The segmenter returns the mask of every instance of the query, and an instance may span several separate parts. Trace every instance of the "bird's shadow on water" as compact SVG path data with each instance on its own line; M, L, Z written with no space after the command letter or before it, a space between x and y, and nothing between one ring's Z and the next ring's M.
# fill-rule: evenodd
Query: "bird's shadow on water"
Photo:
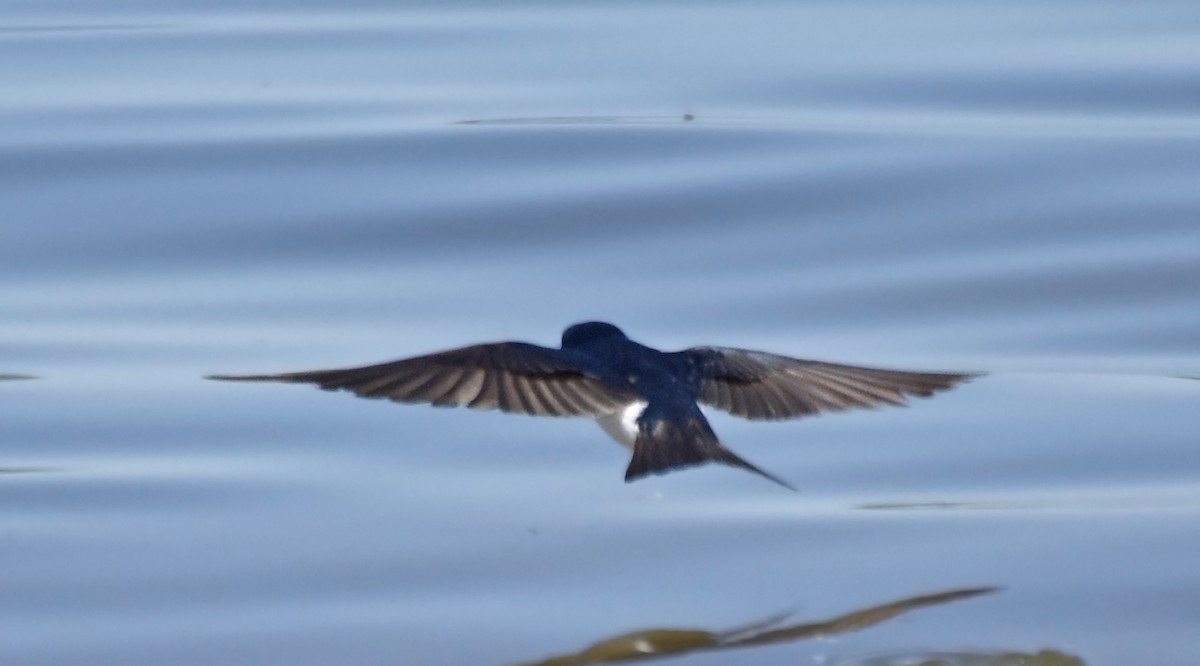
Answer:
M646 628L603 639L577 652L558 655L532 662L522 662L521 666L577 666L662 659L694 652L707 652L796 641L836 635L864 629L881 623L913 610L964 600L999 591L998 587L971 587L923 594L857 610L828 619L796 624L783 624L788 614L778 615L740 627L721 630L667 627ZM1084 666L1082 661L1054 651L1045 651L1040 655L1061 655L1064 659L1057 661L1004 661L1014 653L975 653L968 656L978 659L968 662L975 666L987 666L1022 663L1068 666ZM933 665L944 662L928 661ZM954 653L961 657L966 653Z
M694 122L697 116L691 113L683 113L676 115L601 115L579 116L540 116L493 118L481 118L456 121L453 125L467 125L502 126L506 125L553 126L622 125L663 125Z
M58 468L43 466L27 466L23 467L17 466L10 466L8 467L0 467L0 474L10 474L41 473L58 471ZM37 376L23 374L9 373L0 373L0 381L11 380L30 380L37 379Z

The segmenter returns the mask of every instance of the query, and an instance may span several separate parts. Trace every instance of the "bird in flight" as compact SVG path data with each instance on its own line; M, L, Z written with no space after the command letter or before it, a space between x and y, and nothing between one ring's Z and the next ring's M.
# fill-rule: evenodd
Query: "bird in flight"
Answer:
M540 416L585 416L595 419L613 438L633 451L625 476L626 481L714 461L753 472L790 489L796 488L723 447L700 409L700 403L752 420L779 420L843 409L905 404L906 396L927 396L978 375L974 374L913 372L850 366L727 347L697 347L666 353L631 340L617 326L602 322L583 322L565 329L559 350L518 341L481 344L368 366L259 375L210 375L215 380L311 383L327 390L347 390L359 396L414 403L502 410Z

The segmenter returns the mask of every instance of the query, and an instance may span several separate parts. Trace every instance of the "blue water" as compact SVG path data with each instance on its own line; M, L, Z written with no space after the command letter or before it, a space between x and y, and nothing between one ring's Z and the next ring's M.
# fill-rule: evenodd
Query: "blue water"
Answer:
M0 664L519 664L577 651L613 635L654 628L730 629L786 612L805 623L936 590L989 585L1002 589L827 638L687 653L673 664L869 664L942 655L943 663L1002 664L1000 653L1070 655L1038 664L1194 664L1200 651L1200 532L1200 334L1200 9L1193 3L612 3L239 3L10 1L0 7L0 427ZM627 455L590 422L386 404L297 386L208 383L203 374L269 372L370 363L478 342L512 339L555 345L563 326L585 319L610 319L642 342L669 349L712 343L864 365L991 374L914 405L764 425L713 413L712 425L731 449L801 488L793 494L746 473L716 465L622 484Z

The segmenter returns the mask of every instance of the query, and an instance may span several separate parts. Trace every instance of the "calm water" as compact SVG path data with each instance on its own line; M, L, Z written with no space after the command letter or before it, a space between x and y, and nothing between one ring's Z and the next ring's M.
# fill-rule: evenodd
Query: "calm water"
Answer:
M1200 9L1194 2L1120 3L685 3L470 4L260 2L256 3L6 1L0 8L0 664L447 664L596 663L642 651L692 650L672 664L984 665L1195 664L1200 656L1200 439L1200 247ZM386 404L294 386L206 383L204 373L270 372L373 362L481 341L515 339L553 345L567 323L609 318L636 338L664 349L716 343L829 360L915 369L989 371L989 376L913 406L764 425L713 414L713 425L729 447L801 488L792 494L747 473L715 465L624 485L626 457L593 423ZM1000 587L980 596L921 597L941 590Z

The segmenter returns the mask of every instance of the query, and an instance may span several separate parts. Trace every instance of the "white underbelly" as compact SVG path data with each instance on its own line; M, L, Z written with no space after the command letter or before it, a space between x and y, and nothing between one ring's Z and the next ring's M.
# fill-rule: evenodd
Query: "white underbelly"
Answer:
M637 420L641 415L647 405L645 401L636 401L621 410L598 418L597 421L601 426L613 439L632 450L636 440L638 432Z

